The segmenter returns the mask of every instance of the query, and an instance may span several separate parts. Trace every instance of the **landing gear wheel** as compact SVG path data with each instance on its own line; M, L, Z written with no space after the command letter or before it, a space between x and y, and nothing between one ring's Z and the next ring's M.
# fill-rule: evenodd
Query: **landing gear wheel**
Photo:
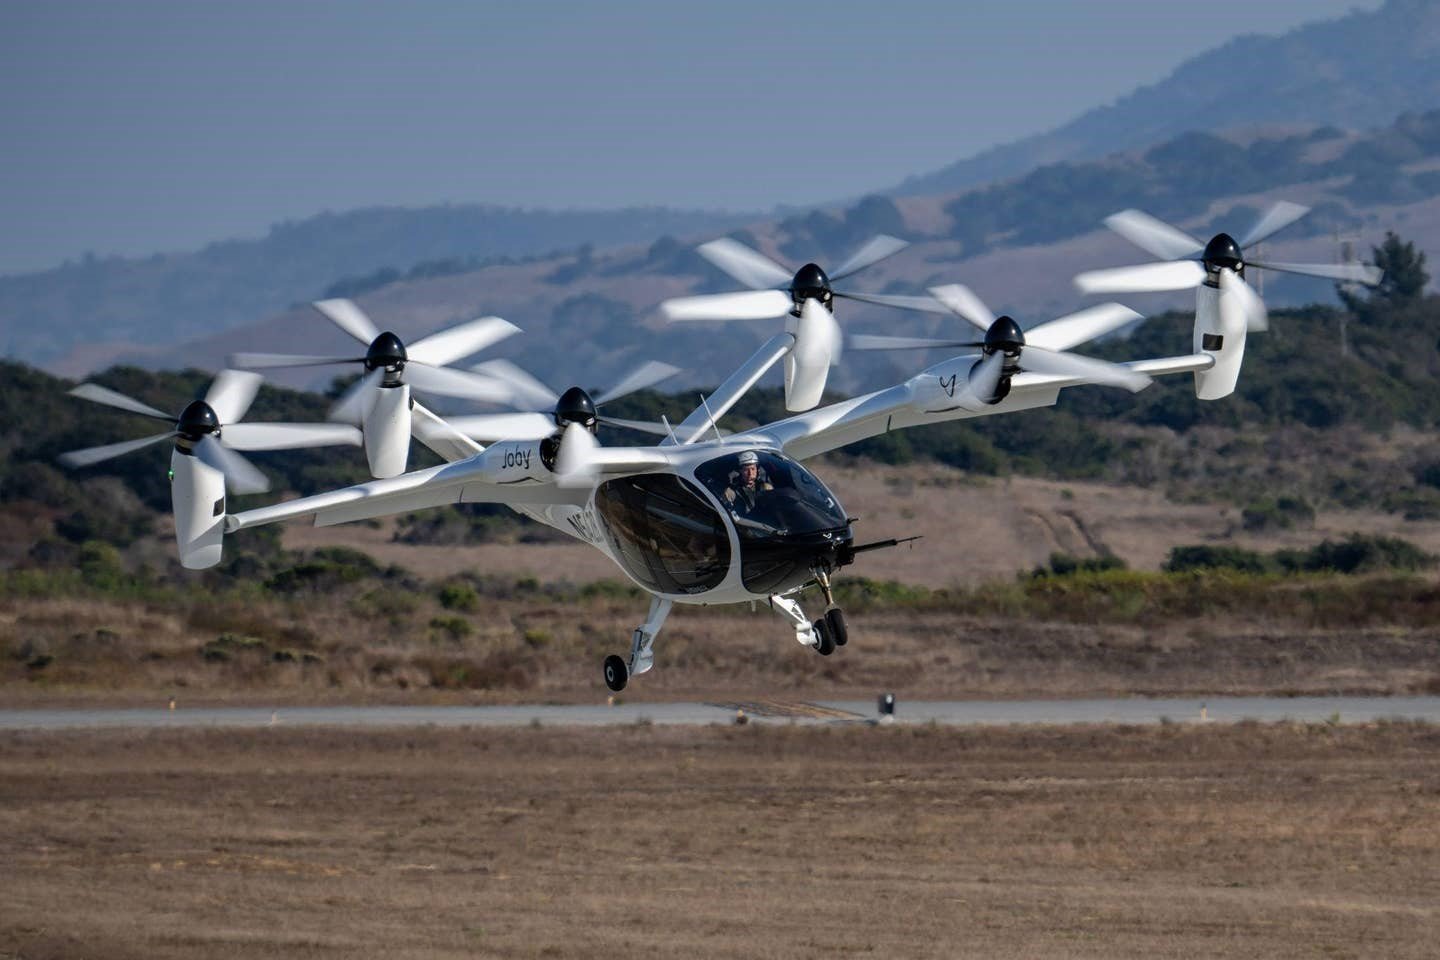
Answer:
M836 646L844 646L848 641L848 630L843 612L839 607L828 609L824 616L824 620L828 627Z
M812 626L815 634L817 643L815 649L821 656L830 656L834 652L836 647L835 640L824 617L813 622Z
M612 654L606 657L603 668L605 681L610 690L617 692L621 691L626 687L628 680L628 669L624 659L617 655Z

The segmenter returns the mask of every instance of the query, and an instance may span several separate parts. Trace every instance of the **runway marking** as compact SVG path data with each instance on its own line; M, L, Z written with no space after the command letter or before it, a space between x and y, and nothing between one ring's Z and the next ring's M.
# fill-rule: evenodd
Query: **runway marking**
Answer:
M826 707L806 702L767 699L763 700L738 702L707 702L707 706L713 706L731 712L742 710L748 715L755 717L773 719L856 720L866 719L861 715L850 711Z

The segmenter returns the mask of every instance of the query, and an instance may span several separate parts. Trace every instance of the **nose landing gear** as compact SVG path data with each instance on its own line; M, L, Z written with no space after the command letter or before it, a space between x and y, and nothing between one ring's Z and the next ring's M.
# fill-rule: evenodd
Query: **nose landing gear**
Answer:
M616 692L622 691L627 686L630 676L643 674L652 668L654 659L653 644L673 605L672 601L656 597L652 601L646 621L633 632L631 650L628 662L618 655L613 654L606 657L603 666L604 679L608 688Z

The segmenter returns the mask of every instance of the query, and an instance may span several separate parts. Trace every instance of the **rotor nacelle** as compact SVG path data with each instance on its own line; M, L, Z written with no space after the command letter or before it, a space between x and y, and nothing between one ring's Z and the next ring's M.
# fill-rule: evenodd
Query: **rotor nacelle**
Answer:
M598 423L598 413L596 405L588 392L577 386L572 386L559 397L554 410L555 423L563 431L570 423L577 423L592 433L596 431Z
M183 441L187 449L207 435L216 434L220 428L220 421L214 409L203 400L195 400L185 407L176 423L177 440Z
M832 309L833 291L830 285L829 277L819 265L812 262L805 265L798 270L792 279L789 291L793 302L792 314L798 317L806 300L817 300L828 309Z
M1228 233L1219 233L1212 238L1204 249L1201 258L1206 270L1207 280L1217 282L1215 279L1222 268L1231 270L1243 278L1245 266L1240 245Z
M379 334L369 345L364 362L368 372L377 369L402 369L408 358L406 348L399 336L388 330Z
M995 320L986 331L983 348L986 355L1000 351L1008 358L1017 358L1025 344L1024 334L1017 321L1007 315L1002 315Z

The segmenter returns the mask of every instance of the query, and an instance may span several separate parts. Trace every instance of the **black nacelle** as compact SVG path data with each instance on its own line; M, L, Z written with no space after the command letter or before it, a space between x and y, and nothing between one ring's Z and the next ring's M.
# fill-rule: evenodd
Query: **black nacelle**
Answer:
M1240 247L1229 234L1221 233L1213 237L1205 248L1202 258L1208 272L1213 274L1221 267L1230 269L1243 277L1244 265Z
M832 292L829 279L821 267L814 263L808 263L797 271L792 280L790 291L797 315L804 301L808 299L816 299L829 308L832 298Z
M557 426L563 429L571 423L578 423L593 433L596 429L598 416L596 406L587 392L578 387L571 387L559 398L554 411L554 416Z
M203 400L194 400L182 412L176 426L177 432L181 438L192 443L197 442L205 436L217 432L220 426L217 415L211 406Z
M400 338L392 332L386 331L377 336L368 348L365 360L366 369L372 371L379 368L402 368L407 359L406 349Z
M1017 322L1007 315L997 318L987 330L984 341L984 352L988 355L998 350L1002 352L1008 357L1016 357L1025 344L1023 332Z

